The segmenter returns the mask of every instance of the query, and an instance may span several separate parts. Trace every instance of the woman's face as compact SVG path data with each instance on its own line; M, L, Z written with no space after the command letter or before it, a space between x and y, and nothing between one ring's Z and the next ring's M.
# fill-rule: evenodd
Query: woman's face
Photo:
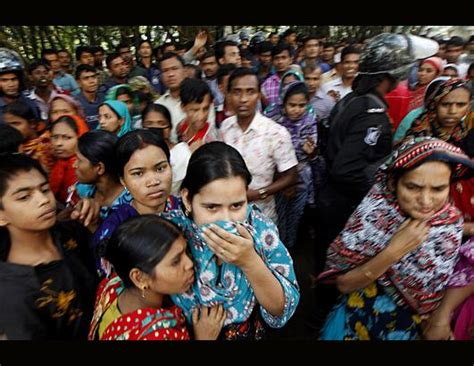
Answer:
M193 262L187 254L186 251L187 243L181 234L175 241L161 261L156 265L153 271L153 276L150 276L149 289L156 293L170 295L182 293L186 292L190 288L194 281L194 273Z
M28 140L35 137L37 133L34 127L34 124L29 122L27 119L8 113L4 113L4 119L5 123L16 129L21 133L25 140Z
M154 111L149 111L144 117L143 124L142 124L144 128L157 128L162 129L165 141L168 141L169 139L171 129L171 125L170 121L165 118L160 112Z
M78 138L77 133L65 122L60 122L55 124L51 132L51 140L53 148L53 153L56 158L66 159L71 157L71 156L75 155L77 146Z
M122 94L118 96L117 95L117 100L121 101L127 105L128 110L131 116L133 113L133 101L129 94Z
M399 179L396 186L396 195L401 209L405 214L414 219L423 220L430 219L434 214L440 210L447 201L449 196L451 169L446 163L435 161L427 162L416 168L403 174Z
M107 105L102 105L99 109L99 121L100 129L108 131L117 134L122 126L124 122L124 118L119 118L115 112Z
M51 122L53 122L63 115L77 115L77 112L75 108L70 104L64 100L58 98L52 102L50 109L50 116Z
M448 128L452 128L459 124L462 118L465 117L470 110L470 94L467 89L463 88L459 88L452 91L443 98L442 98L437 107L437 118L440 124L444 127Z
M303 116L305 112L308 101L304 94L296 94L289 96L285 103L284 108L285 113L290 120L295 121L299 120Z
M430 63L425 62L419 67L417 75L418 75L418 80L420 85L426 85L430 83L431 81L435 79L438 73L437 69Z
M97 182L99 175L97 171L97 167L92 164L85 156L81 154L77 148L76 153L76 159L73 165L75 169L76 175L79 182L87 184L93 184Z
M201 188L201 189L193 198L191 203L188 199L187 189L183 189L181 193L187 210L191 212L194 221L198 226L222 220L225 221L244 221L246 217L248 201L247 200L247 188L246 183L242 177L232 177L228 178L223 178L215 180Z
M127 188L134 199L133 203L138 212L141 214L162 212L170 193L172 180L172 173L170 165L163 150L156 146L152 145L148 145L143 148L135 151L125 166L121 180L123 185Z

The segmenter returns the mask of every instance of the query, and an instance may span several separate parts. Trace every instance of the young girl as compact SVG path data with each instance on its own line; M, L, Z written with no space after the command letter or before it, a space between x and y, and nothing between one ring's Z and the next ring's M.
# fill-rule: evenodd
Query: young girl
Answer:
M49 178L51 189L57 199L63 204L67 204L68 197L71 192L70 187L74 185L77 181L75 170L73 166L76 159L76 152L78 139L89 130L88 126L84 120L78 116L74 115L65 115L56 120L51 127L51 138L53 149L53 154L57 160L51 170Z
M116 228L127 219L131 217L146 214L157 213L178 207L177 199L170 196L172 173L169 161L169 149L163 140L159 138L151 131L141 129L131 132L120 138L115 147L115 163L121 184L129 191L133 199L130 203L117 206L103 222L94 235L94 247L98 247L99 243L112 235ZM103 266L99 269L104 273L109 273L111 269Z
M141 116L139 112L139 100L135 92L133 91L131 86L127 84L119 84L109 89L105 98L106 101L120 101L126 104L128 111L130 115L131 119L132 128L141 128L142 121L141 120Z
M421 61L418 69L417 76L417 83L414 88L414 89L410 91L410 97L409 102L408 111L411 111L420 107L423 107L424 101L424 96L427 88L429 84L441 74L443 70L443 62L441 58L437 57L431 57Z
M298 182L296 186L291 188L276 196L276 200L278 216L278 224L282 241L288 247L292 247L296 242L298 231L300 221L306 206L314 203L314 185L313 172L317 169L316 160L317 124L315 115L309 110L309 98L307 86L301 81L294 81L285 85L281 91L282 105L280 110L280 114L273 116L274 120L285 127L290 133L298 161Z
M170 140L171 126L171 116L169 110L165 106L158 104L149 104L143 112L143 127L147 129L157 129L161 131L166 142L170 150L170 163L172 168L173 178L172 188L171 193L178 196L181 183L185 176L188 163L192 152L189 146L186 142L180 142L174 145Z
M51 134L49 130L39 131L39 124L31 107L21 102L15 102L6 106L4 113L4 122L20 131L23 137L23 142L20 147L19 151L39 161L46 172L50 172L55 160L52 153L51 138L50 140Z
M56 223L56 201L48 183L47 175L38 162L30 157L20 154L11 154L0 157L0 329L4 331L8 340L53 339L63 340L74 339L86 339L89 324L91 319L96 285L97 281L92 254L89 251L87 230L74 223Z
M113 340L189 340L190 336L181 309L172 303L169 295L187 292L194 282L193 263L187 254L185 241L178 228L173 224L155 215L144 215L129 219L116 230L106 245L104 256L114 267L117 274L108 279L104 279L99 287L94 315L88 339ZM218 305L210 309L202 307L200 317L197 311L193 314L194 338L200 340L216 340L226 316L222 305Z
M93 197L100 206L100 215L101 219L105 219L113 208L123 204L127 204L131 202L132 198L129 192L121 184L115 168L115 146L118 140L117 136L110 132L106 131L95 130L88 132L79 138L76 153L76 159L73 165L75 169L78 182L82 184L76 186L80 192L81 197ZM80 188L87 188L87 191L81 192Z
M193 309L200 305L209 305L222 302L227 312L224 328L220 335L220 339L261 339L265 332L261 317L269 327L278 328L284 326L294 313L299 301L299 291L290 255L278 237L278 230L271 220L264 216L257 207L247 202L247 191L251 176L242 157L237 150L222 142L212 142L197 149L191 158L186 176L182 184L182 206L178 209L162 213L163 217L170 219L182 229L195 263L195 277L192 292L173 296L173 300L183 311L189 323L191 323Z
M131 122L131 118L126 104L120 101L116 100L109 101L105 101L99 108L99 124L96 128L100 130L105 130L113 133L120 137L132 130Z

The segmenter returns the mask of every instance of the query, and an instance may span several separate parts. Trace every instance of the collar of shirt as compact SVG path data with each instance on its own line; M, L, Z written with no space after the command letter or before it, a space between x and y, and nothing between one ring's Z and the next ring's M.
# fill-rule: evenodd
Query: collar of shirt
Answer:
M32 89L31 93L29 94L29 98L33 100L36 100L43 103L48 103L59 94L60 94L57 90L53 83L53 89L48 100L48 101L45 102L43 99L36 94L36 88Z
M264 125L265 124L261 123L262 118L265 118L261 113L257 111L254 117L248 127L245 131L243 131L237 121L237 116L233 116L234 119L230 124L228 128L237 128L243 134L247 134L253 131L257 132L262 130L263 127L264 129Z

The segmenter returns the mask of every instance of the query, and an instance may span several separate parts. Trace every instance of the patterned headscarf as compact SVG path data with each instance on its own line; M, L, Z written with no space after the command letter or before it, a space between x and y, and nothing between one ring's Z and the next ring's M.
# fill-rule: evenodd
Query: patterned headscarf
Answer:
M394 187L388 184L391 174L397 171L414 168L428 161L442 161L453 165L453 178L466 174L466 168L474 169L474 163L460 149L441 140L427 137L407 139L378 170L375 184L351 216L343 230L330 246L327 258L327 271L321 275L320 279L328 278L334 275L344 273L368 261L386 248L400 226L407 218L398 205ZM458 209L448 201L429 221L430 227L427 239L418 247L393 264L377 281L398 304L408 304L420 314L428 313L436 308L443 296L443 292L457 262L463 231L463 219Z
M412 126L407 133L406 136L429 136L441 139L453 143L458 143L467 135L468 129L466 126L467 123L471 124L470 110L469 108L466 117L469 117L469 122L464 118L451 132L447 131L438 121L437 116L437 108L441 100L451 92L459 88L466 88L466 83L462 79L453 78L438 84L438 86L431 94L425 97L425 111L414 121Z
M84 110L80 102L78 101L74 98L68 95L64 94L57 94L50 102L49 101L48 110L51 111L51 107L53 102L58 99L61 99L67 103L74 107L74 108L77 112L77 115L83 119L87 118L85 116ZM57 119L60 117L56 118ZM50 121L53 122L55 121Z
M101 104L106 105L114 111L119 117L124 119L124 123L122 124L121 128L117 134L118 138L122 136L128 132L132 131L132 124L130 114L127 106L124 102L116 100L108 100ZM100 130L100 123L96 129Z

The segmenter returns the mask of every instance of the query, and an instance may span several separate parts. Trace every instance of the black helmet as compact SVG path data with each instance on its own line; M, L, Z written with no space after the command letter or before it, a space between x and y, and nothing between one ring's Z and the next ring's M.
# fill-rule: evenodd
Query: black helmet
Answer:
M365 48L361 56L359 67L359 74L365 75L389 74L397 80L407 79L410 68L419 60L432 56L438 52L438 44L433 40L416 36L388 33L383 33L372 38Z
M18 73L23 71L24 67L23 63L18 53L10 49L6 48L0 48L0 73L14 72Z

